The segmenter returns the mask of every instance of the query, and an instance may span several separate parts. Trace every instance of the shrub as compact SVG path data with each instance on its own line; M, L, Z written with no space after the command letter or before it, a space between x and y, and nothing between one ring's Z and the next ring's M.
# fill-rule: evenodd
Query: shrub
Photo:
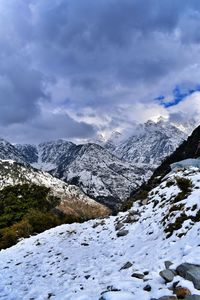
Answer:
M192 188L192 184L191 180L190 180L186 178L180 177L176 177L176 182L181 191L185 193L186 194L190 193Z
M42 232L46 230L61 224L61 223L59 220L59 218L50 212L42 212L38 210L34 209L30 209L28 213L24 216L24 220L32 227L32 231L38 233Z
M0 191L0 228L8 227L15 223L20 221L27 212L32 208L45 212L49 211L50 209L54 207L59 203L59 199L55 197L49 195L50 189L43 186L32 185L28 184L23 185L9 186Z

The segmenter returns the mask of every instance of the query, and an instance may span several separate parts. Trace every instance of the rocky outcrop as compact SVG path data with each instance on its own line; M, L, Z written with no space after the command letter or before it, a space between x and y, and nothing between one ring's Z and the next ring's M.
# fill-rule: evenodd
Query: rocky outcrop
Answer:
M178 274L185 279L193 282L195 288L199 290L200 290L200 265L197 265L188 263L184 263L179 266L178 265L177 270L176 268Z

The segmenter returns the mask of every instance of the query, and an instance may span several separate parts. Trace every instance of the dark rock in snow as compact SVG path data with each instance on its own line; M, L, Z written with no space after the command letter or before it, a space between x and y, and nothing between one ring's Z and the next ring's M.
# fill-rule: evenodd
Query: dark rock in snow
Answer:
M179 265L176 270L179 275L185 279L193 282L195 288L199 290L200 290L200 265L197 265L188 263L184 263L180 265Z
M120 237L125 236L130 232L127 230L121 230L117 232L117 237Z
M172 282L174 278L174 274L173 271L172 271L168 269L164 270L159 273L161 277L166 281L164 282Z
M124 226L124 224L119 222L119 224L118 222L116 226L115 227L116 232L117 231L123 228Z
M145 291L150 292L151 290L151 286L150 285L146 285L143 289Z
M165 264L165 268L168 269L169 269L171 265L172 265L174 264L170 261L165 261L164 264Z
M164 296L162 297L161 297L157 300L177 300L177 297L175 296Z
M134 273L130 276L138 279L143 279L144 278L144 274L140 273Z
M120 270L128 269L128 268L132 267L133 264L130 262L129 262L125 263L125 264Z
M185 300L200 300L200 295L190 295L186 297Z

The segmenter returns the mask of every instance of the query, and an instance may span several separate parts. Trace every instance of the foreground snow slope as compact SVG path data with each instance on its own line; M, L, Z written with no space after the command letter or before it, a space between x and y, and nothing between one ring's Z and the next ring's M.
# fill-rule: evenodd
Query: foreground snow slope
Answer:
M114 289L120 290L107 293L104 299L123 300L148 300L172 293L159 275L159 271L164 268L164 261L170 260L174 263L174 267L183 262L200 263L200 223L194 220L200 209L200 169L192 167L169 174L159 186L149 193L147 203L137 202L130 211L102 220L94 220L81 224L63 225L45 232L39 235L23 240L13 247L0 252L0 299L5 300L38 299L77 300L99 300L103 291ZM180 202L175 202L176 196L181 192L176 182L179 177L191 179L192 185L191 192ZM174 223L183 211L187 217L183 221L180 228L175 228L171 237L167 238L164 231L170 223ZM188 286L193 293L200 295L200 291L195 290L192 284L176 276L174 281L181 280L182 284ZM133 273L140 272L150 271L144 280L131 277ZM125 236L117 237L120 231L115 229L116 225L121 226L128 231ZM129 269L121 269L127 261L133 264ZM142 289L148 284L152 286L151 293ZM176 210L170 208L181 204L181 208Z

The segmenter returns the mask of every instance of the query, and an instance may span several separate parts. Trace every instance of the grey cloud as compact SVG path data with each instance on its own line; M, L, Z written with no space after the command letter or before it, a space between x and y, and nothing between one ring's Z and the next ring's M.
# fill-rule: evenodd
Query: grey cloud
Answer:
M72 119L69 115L65 114L52 114L47 112L35 118L26 122L26 126L20 123L16 124L11 124L5 127L0 125L1 136L13 142L39 143L43 141L54 140L61 138L71 139L76 138L86 138L94 136L95 132L94 127L83 122L77 122Z
M42 110L45 106L55 108L63 103L64 109L71 108L80 119L85 115L84 108L91 107L96 115L109 113L111 119L108 125L116 126L121 123L127 122L124 112L122 117L116 118L123 102L125 108L141 101L154 104L154 98L162 92L170 93L176 85L185 84L181 75L184 71L187 76L186 81L196 84L198 76L188 70L200 59L198 48L200 39L199 28L200 4L199 0L148 0L95 0L53 0L20 0L6 1L0 0L0 29L0 126L18 124L16 128L24 132L24 139L28 134L26 127L31 128L32 140L38 136L40 127L45 138L54 138L64 136L70 138L90 135L95 133L92 126L74 121L72 117L56 117L52 115L44 118ZM54 99L50 91L54 89L58 80L66 81L66 93L60 93L64 99ZM93 117L89 111L88 117Z

